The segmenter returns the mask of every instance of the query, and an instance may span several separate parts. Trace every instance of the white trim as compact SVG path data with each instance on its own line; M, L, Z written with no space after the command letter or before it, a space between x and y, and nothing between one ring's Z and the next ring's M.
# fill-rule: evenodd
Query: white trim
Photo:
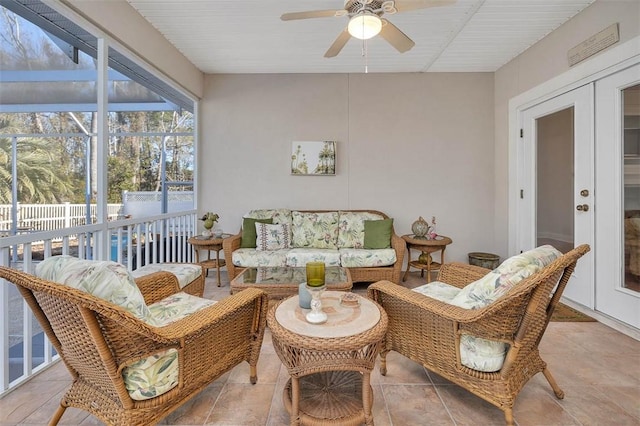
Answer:
M521 126L520 117L523 110L581 86L590 83L640 62L640 35L624 43L598 55L551 79L510 99L508 117L508 163L508 212L509 216L508 229L508 244L509 256L517 253L519 227L517 206L519 197L520 179L518 175L518 144Z

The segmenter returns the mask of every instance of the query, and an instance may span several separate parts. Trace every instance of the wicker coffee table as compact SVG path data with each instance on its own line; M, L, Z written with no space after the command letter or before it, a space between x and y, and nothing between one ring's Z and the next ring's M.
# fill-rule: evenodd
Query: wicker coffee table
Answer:
M373 395L370 383L370 374L373 369L376 357L381 349L388 322L386 314L378 304L367 298L358 295L359 304L355 306L343 306L340 302L343 292L327 291L322 294L323 311L328 315L328 321L320 325L307 323L305 316L308 310L299 308L298 295L287 299L270 308L267 318L275 350L291 376L283 391L283 402L290 415L290 424L356 425L361 424L373 425L372 409Z
M247 268L232 280L230 284L231 293L234 294L249 287L258 288L266 292L271 300L284 298L298 293L299 284L306 281L306 269L303 267L260 267L256 268ZM347 268L339 267L338 266L325 268L325 281L329 290L344 291L350 291L353 286L350 273Z

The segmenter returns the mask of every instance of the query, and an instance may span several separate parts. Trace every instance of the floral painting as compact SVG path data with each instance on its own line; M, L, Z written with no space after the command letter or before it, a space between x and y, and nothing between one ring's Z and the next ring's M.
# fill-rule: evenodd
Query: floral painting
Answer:
M336 159L336 141L292 141L291 168L291 175L335 175Z

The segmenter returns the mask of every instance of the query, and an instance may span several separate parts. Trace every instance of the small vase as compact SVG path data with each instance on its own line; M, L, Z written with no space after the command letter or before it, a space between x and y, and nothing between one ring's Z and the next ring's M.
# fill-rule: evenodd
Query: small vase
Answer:
M420 215L419 219L414 222L411 227L413 234L417 237L425 237L429 231L430 226L428 222L423 219Z
M202 236L205 237L211 237L211 231L210 229L206 229L202 231Z

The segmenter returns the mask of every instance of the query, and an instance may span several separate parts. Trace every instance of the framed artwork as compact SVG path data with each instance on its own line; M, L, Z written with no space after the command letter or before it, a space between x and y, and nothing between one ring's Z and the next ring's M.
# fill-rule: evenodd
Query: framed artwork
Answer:
M308 175L331 176L335 175L336 159L336 141L292 141L291 166L291 175Z

